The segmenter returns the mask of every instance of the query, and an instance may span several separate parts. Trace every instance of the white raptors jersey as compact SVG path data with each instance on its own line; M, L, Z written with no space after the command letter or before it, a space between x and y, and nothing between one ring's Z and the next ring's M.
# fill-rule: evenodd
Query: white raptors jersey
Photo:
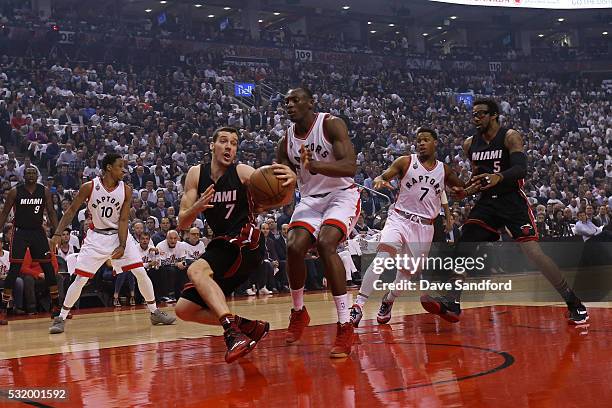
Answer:
M88 210L92 216L93 226L96 229L118 229L118 225L120 217L120 213L125 199L125 189L123 181L120 181L116 187L111 191L107 191L99 177L97 177L92 180L93 186L92 191L88 201Z
M406 173L402 179L400 185L400 191L394 207L405 212L415 214L428 219L434 219L438 216L441 206L441 194L445 188L444 182L445 178L444 164L436 159L436 164L432 170L428 170L420 162L416 154L412 154L410 164Z
M335 162L336 160L333 154L332 144L327 138L324 131L324 119L330 114L324 113L317 113L316 118L311 128L303 139L295 134L295 125L292 125L287 132L287 152L289 160L298 170L297 172L299 189L302 196L309 196L319 194L328 193L335 190L347 188L354 184L353 178L349 177L331 177L312 173L300 167L300 150L303 145L306 145L312 153L312 157L313 161L329 162Z

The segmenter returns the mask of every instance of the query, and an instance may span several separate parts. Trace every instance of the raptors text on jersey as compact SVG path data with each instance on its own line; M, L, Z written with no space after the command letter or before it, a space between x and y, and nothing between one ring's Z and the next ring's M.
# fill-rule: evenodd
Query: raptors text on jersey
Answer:
M98 177L93 179L92 191L88 201L88 210L91 214L94 228L99 229L118 229L120 215L125 199L125 187L123 181L120 181L116 187L110 191L105 188L101 179Z
M324 128L324 120L330 114L324 113L317 113L315 120L307 134L303 137L295 134L295 125L292 125L287 132L286 142L287 154L290 162L294 165L297 170L298 180L298 187L302 196L308 196L327 193L337 190L347 188L354 184L353 178L349 177L331 177L319 174L315 174L301 167L300 158L300 151L302 146L306 146L312 153L312 161L331 162L337 161L333 154L333 146L326 136Z
M400 184L400 191L394 207L402 211L418 215L425 218L432 219L436 218L440 212L441 204L441 194L445 187L445 175L444 164L438 160L432 169L427 169L419 160L416 154L410 155L410 164Z

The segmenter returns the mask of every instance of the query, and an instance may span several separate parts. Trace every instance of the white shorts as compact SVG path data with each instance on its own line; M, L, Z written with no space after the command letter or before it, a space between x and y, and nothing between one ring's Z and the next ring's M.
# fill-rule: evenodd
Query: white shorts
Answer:
M324 197L303 197L296 207L293 214L289 225L289 229L300 227L308 230L316 239L322 225L331 225L339 228L343 233L345 238L348 236L355 225L359 216L361 208L360 203L360 194L356 186L345 190L338 190L331 192Z
M379 251L387 251L392 250L401 255L405 254L415 257L424 257L428 255L433 237L434 233L434 226L420 223L407 219L392 209L389 213L383 229L378 247Z
M113 252L119 245L119 239L118 234L106 235L89 230L77 258L75 269L75 274L90 278L93 277L98 270L106 261L110 259ZM113 269L118 273L128 271L143 266L143 262L134 240L128 238L126 241L126 247L122 258L112 260Z

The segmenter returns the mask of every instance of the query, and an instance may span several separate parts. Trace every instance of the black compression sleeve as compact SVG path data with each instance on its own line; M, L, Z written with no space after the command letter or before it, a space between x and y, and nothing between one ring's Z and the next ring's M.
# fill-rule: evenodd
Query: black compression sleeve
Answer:
M510 154L510 163L512 167L500 173L503 176L504 180L516 181L525 177L527 170L527 158L524 152L514 152Z

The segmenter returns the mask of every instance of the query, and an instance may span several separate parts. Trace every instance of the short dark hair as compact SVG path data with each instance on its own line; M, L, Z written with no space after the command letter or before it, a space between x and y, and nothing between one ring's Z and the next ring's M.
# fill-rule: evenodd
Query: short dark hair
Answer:
M228 126L224 126L218 128L214 130L212 137L213 144L215 142L216 142L220 132L224 132L233 133L237 135L239 137L240 135L238 129Z
M499 107L497 103L492 99L485 98L483 99L479 99L474 102L473 106L480 105L487 105L487 109L490 115L496 114L499 115Z
M102 161L102 170L106 171L107 166L111 166L114 165L115 161L119 159L123 159L121 155L116 153L109 153L104 156L104 157Z
M434 130L430 128L424 127L420 127L417 131L416 133L417 135L421 133L427 133L431 134L432 137L437 140L438 138L437 132Z
M289 89L289 91L301 91L305 96L311 100L315 99L312 91L310 88L304 86L300 86L298 87L297 87Z
M314 97L313 93L311 89L307 87L298 87L300 88L295 88L301 90L302 90L305 95L310 99L314 99Z

